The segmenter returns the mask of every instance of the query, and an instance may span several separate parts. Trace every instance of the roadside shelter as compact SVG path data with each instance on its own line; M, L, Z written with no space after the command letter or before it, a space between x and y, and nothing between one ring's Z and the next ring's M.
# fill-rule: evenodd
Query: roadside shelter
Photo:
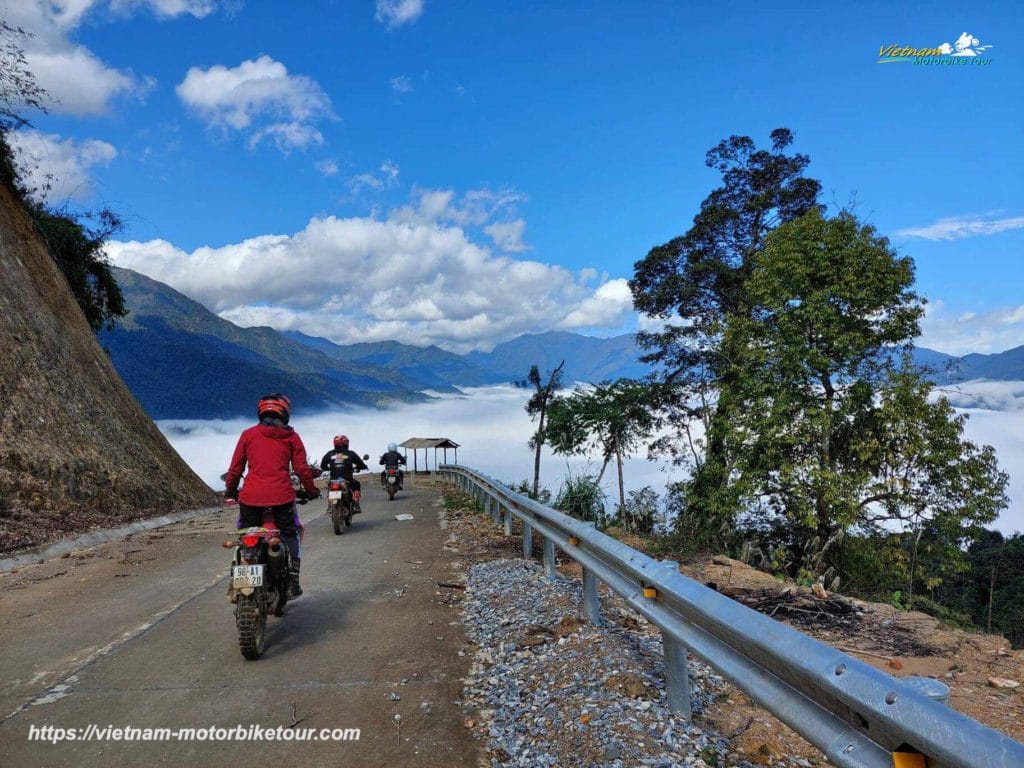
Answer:
M438 465L437 449L443 450L443 463L448 463L447 450L454 449L454 462L458 464L457 451L459 445L447 437L435 438L418 438L414 437L406 440L399 445L404 449L408 468L408 450L413 449L413 459L412 470L414 474L430 474L429 450L433 449L433 463L435 472ZM424 470L418 470L418 454L421 449L424 453Z

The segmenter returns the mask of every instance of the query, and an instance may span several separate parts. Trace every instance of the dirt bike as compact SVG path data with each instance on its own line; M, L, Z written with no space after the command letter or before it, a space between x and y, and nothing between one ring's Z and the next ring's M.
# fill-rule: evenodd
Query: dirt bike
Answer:
M396 467L388 467L381 473L381 481L382 487L388 495L389 500L393 501L397 492L402 489L402 478L399 473L401 471Z
M265 650L267 620L269 615L282 616L288 601L289 572L291 560L288 549L282 541L272 511L266 510L260 527L252 527L239 530L237 539L224 542L224 548L234 547L235 551L231 566L231 581L228 593L229 602L235 604L235 617L241 654L248 660L257 660ZM309 499L308 494L301 490L296 497L297 504L305 504Z
M341 535L347 527L351 526L354 509L354 500L351 489L347 481L342 479L328 481L328 511L331 516L335 535Z

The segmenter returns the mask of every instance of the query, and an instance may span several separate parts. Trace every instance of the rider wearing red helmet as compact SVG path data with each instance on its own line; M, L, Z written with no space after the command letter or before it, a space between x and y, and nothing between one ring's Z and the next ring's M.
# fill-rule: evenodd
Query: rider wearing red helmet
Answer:
M325 454L320 465L322 470L330 471L331 480L344 479L353 490L353 512L357 513L361 512L360 502L361 492L361 483L353 477L355 470L366 471L368 467L360 456L349 448L349 438L344 435L337 435L334 439L334 449Z
M292 486L290 472L294 470L311 499L320 497L301 438L288 424L291 411L291 401L279 392L262 397L258 405L258 424L243 431L238 441L226 477L226 498L238 500L240 510L237 528L262 526L264 510L271 510L278 528L291 556L291 578L289 592L292 599L302 594L299 579L300 564L299 533L300 524L295 507L296 494ZM248 470L240 495L237 488L247 465Z

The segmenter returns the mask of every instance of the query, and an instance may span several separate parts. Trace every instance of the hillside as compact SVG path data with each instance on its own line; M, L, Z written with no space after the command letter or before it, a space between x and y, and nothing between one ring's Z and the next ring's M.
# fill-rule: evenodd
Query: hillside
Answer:
M153 418L221 418L249 414L260 395L269 391L286 391L298 409L341 408L356 405L373 406L392 401L413 401L423 398L415 391L421 387L394 371L333 359L268 327L242 328L222 319L197 302L159 282L127 269L114 269L130 313L115 329L100 333L100 342L106 347L117 370Z
M21 204L6 188L0 185L0 348L0 397L5 409L0 424L0 553L49 540L97 524L110 525L176 509L195 508L213 503L213 494L174 451L125 386L92 333L61 272L50 257Z

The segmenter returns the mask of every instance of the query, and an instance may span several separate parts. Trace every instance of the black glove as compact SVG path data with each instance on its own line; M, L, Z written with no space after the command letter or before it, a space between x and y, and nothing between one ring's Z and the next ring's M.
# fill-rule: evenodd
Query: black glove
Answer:
M225 500L238 501L239 492L237 488L232 489L226 489L224 496Z

